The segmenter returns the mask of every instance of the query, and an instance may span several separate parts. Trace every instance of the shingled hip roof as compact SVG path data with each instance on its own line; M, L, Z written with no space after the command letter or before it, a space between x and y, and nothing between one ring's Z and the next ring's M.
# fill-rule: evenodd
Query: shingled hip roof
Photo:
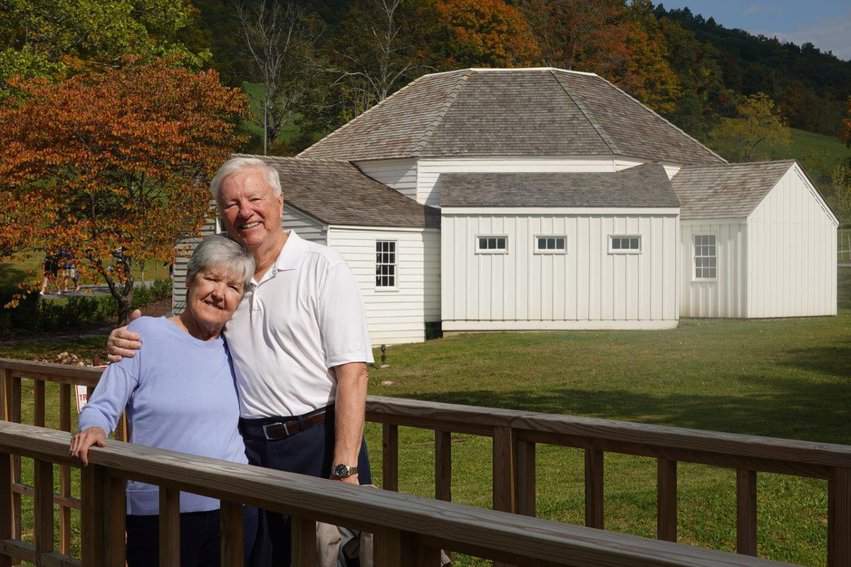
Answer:
M657 164L646 164L615 172L583 173L558 172L543 173L442 173L437 181L436 188L440 193L442 206L446 208L459 207L492 207L515 208L549 207L642 208L676 208L680 206L664 168Z
M423 76L302 152L298 157L348 160L352 161L395 158L500 157L624 157L681 164L724 163L723 159L629 95L597 75L549 68L532 69L468 69Z
M329 225L412 228L438 228L440 224L439 210L424 206L408 198L391 188L367 176L351 163L338 161L236 154L232 157L251 157L261 159L277 170L281 181L285 203Z
M682 167L672 180L672 186L681 203L681 220L706 219L746 218L759 204L771 190L796 162L792 160Z

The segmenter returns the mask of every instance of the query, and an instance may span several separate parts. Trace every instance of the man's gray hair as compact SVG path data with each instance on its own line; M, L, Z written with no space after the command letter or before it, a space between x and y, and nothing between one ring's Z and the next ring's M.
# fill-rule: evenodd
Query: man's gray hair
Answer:
M187 266L186 283L187 291L196 275L201 271L215 267L223 267L240 277L246 287L255 273L255 261L252 255L238 243L224 236L218 235L213 235L204 238L195 249Z
M263 160L258 158L242 157L236 157L225 162L219 169L210 183L210 190L214 199L218 206L221 186L225 178L243 169L258 169L263 171L266 180L276 195L282 195L282 189L280 179L277 170L269 165Z

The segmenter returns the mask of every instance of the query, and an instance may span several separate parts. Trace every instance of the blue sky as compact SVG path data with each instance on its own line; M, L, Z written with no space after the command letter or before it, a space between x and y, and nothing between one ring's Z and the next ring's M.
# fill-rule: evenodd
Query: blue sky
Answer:
M688 7L693 13L701 14L706 18L711 16L720 24L729 28L738 28L770 37L776 36L780 39L798 44L810 42L823 51L832 51L838 58L851 61L851 0L655 0L655 4L663 4L667 9Z

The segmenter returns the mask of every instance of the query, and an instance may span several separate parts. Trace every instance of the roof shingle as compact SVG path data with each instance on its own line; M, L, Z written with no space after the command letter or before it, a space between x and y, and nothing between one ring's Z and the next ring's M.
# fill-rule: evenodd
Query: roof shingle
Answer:
M672 179L672 186L681 203L681 220L703 219L744 218L750 214L789 169L796 163L792 160L683 167Z
M260 158L278 171L282 185L285 202L327 224L334 225L389 227L438 228L440 223L439 210L422 205L364 174L355 166L347 162L266 156L235 156Z
M724 163L722 158L598 75L547 68L534 69L470 69L426 75L414 81L390 97L302 152L299 157L338 159L351 161L414 157L628 157L683 164Z
M615 172L585 173L442 173L435 186L440 193L443 207L615 207L678 208L679 203L663 167L657 164L646 164Z

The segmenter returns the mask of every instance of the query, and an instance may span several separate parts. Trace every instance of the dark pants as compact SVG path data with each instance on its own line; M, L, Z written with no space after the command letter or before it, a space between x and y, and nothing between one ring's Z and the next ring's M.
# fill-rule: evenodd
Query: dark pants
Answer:
M181 560L180 567L218 567L220 563L220 515L218 511L180 513L180 546ZM126 520L127 541L126 550L127 567L157 567L159 562L159 515L127 515ZM254 546L254 542L257 531L258 509L245 507L243 513L246 553L246 560L250 560L249 553Z
M325 478L330 478L334 446L334 413L328 410L324 424L318 424L281 440L270 440L248 433L257 430L257 425L279 421L288 418L268 418L253 420L240 420L249 462L254 465ZM261 510L260 515L260 528L253 554L252 567L285 567L290 565L291 549L290 524L288 516ZM372 484L365 440L361 447L358 464L360 484Z

